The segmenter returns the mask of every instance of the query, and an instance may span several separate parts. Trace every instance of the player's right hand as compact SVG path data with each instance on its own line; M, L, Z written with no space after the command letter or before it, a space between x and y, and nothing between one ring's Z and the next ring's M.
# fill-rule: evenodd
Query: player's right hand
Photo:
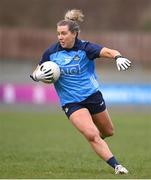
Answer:
M37 70L33 72L32 76L35 81L42 81L49 80L53 78L53 72L52 74L51 70L46 71L46 72L40 70L42 69L38 68Z

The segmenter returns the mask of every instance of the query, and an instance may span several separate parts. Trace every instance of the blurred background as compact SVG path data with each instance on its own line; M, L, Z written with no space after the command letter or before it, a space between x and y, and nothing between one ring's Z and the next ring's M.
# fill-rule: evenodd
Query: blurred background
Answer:
M124 57L126 57L132 61L132 66L128 71L122 72L118 72L114 61L106 59L97 59L97 69L100 81L101 81L101 89L104 93L105 98L109 104L115 103L118 104L140 104L147 105L151 104L151 58L151 0L98 0L88 1L90 0L78 0L74 1L66 0L32 0L28 1L24 0L15 0L11 1L7 0L0 0L0 103L3 104L25 103L29 104L36 103L43 104L57 101L57 97L54 91L53 86L49 87L48 85L34 83L29 77L35 67L36 67L43 52L48 46L57 40L56 31L56 23L63 18L66 11L73 8L81 9L85 15L85 21L79 25L81 25L81 31L80 38L86 40L111 48L119 50ZM50 88L53 92L48 92Z

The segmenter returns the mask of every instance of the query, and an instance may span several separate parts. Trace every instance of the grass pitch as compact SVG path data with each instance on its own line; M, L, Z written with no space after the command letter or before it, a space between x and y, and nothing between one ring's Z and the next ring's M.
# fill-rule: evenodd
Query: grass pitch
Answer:
M150 170L151 166L151 113L146 113L136 112L110 113L115 127L116 132L113 137L106 139L113 153L122 164L127 167L129 171L129 175L115 175L114 170L110 167L93 152L88 143L84 138L71 124L64 114L59 111L59 113L39 112L25 112L6 110L0 112L0 178L10 179L25 178L23 179L32 178L46 178L53 179L57 178L59 179L63 178L65 179L72 178L87 179L85 178L94 179L105 179L116 178L125 179L151 178L151 174Z

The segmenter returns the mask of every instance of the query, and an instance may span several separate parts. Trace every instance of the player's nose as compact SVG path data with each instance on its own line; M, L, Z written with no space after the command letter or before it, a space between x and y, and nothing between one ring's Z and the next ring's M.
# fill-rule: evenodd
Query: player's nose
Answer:
M63 40L63 36L62 35L58 35L58 38L59 40Z

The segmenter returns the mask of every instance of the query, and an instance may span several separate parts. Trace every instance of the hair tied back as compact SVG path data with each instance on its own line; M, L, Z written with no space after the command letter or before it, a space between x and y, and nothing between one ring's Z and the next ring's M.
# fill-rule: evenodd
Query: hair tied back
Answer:
M78 21L82 22L84 17L84 16L81 10L73 9L72 10L68 10L65 15L64 19L67 20Z

